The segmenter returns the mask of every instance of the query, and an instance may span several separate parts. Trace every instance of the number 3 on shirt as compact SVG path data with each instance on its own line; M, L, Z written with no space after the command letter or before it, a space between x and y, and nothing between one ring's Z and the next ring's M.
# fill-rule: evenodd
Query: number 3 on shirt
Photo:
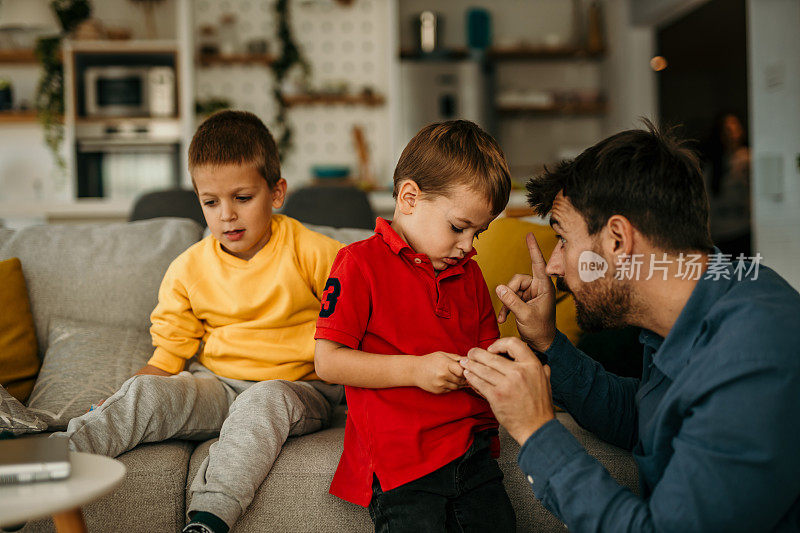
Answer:
M329 278L326 283L322 296L321 303L321 308L319 316L322 318L330 317L334 312L338 297L341 291L341 286L339 280L336 278Z

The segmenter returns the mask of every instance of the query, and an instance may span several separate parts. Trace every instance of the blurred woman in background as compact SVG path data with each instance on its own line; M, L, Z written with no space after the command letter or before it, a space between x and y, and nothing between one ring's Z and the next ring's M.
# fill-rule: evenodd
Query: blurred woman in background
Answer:
M710 217L711 235L716 245L725 253L732 254L734 259L741 253L748 257L752 255L751 234L750 167L750 152L748 147L744 128L741 121L735 113L727 112L719 115L715 121L711 134L704 151L706 159L704 169L710 205Z

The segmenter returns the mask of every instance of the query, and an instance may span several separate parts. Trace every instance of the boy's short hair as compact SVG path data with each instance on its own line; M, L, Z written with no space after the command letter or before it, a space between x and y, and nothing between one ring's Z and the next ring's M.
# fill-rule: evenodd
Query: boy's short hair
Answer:
M542 217L551 210L556 196L561 191L585 220L589 235L598 234L612 215L623 215L655 245L667 251L713 251L713 245L709 230L709 205L702 173L695 153L680 139L670 132L662 132L648 120L643 120L647 129L627 130L612 136L587 149L573 160L561 162L555 169L546 169L542 175L531 178L527 185L529 205Z
M431 124L422 128L409 142L403 151L395 170L393 196L397 198L401 181L413 180L424 194L446 196L456 185L465 185L483 194L489 202L494 216L502 212L508 203L511 187L510 175L504 154L496 140L474 123L466 120L455 120Z
M231 164L244 166L251 165L257 169L267 182L270 188L274 187L281 178L279 157L276 144L269 130L257 116L246 111L223 110L212 115L199 126L189 146L188 166L191 174L196 167L208 165L214 166Z

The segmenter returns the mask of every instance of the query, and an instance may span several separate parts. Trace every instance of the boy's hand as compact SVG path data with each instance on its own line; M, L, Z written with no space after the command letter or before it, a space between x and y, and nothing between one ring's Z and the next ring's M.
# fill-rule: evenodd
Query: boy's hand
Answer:
M466 386L463 369L459 363L462 357L457 355L440 351L416 357L415 374L415 382L418 387L435 394L440 394L453 391Z
M174 375L154 366L148 364L143 367L133 374L134 376L139 375L148 375L169 376ZM105 401L104 399L97 404L92 406L91 410L101 406Z
M172 374L152 365L147 364L136 372L134 375L149 375L166 376L170 376L174 374Z

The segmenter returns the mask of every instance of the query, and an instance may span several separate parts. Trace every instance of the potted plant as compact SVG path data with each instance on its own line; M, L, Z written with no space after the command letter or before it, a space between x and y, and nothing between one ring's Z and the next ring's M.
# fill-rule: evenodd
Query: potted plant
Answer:
M67 35L91 15L91 5L88 0L51 0L50 5L55 13L62 31L59 36L39 39L36 49L36 55L43 67L43 71L38 83L35 101L39 119L44 128L45 141L53 153L58 164L61 168L65 168L65 163L60 153L60 146L64 136L62 118L64 110L63 64L61 50L61 44L63 37Z

